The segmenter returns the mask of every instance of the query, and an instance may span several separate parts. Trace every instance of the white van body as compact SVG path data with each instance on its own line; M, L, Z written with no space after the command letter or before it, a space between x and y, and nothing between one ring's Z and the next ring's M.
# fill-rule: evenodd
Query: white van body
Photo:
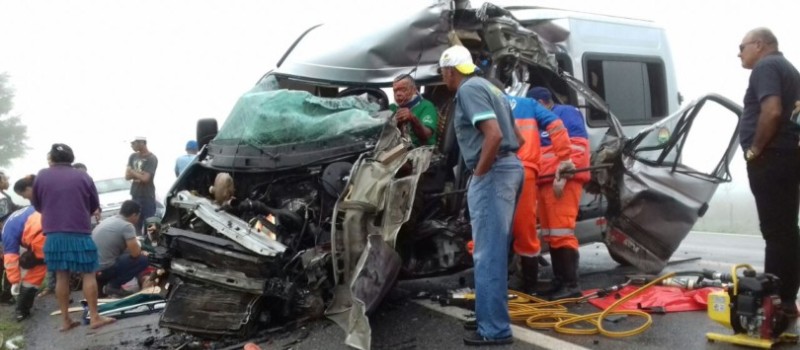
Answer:
M634 135L642 129L677 111L681 103L673 61L665 30L650 21L556 9L508 7L521 24L537 33L549 52L554 55L560 69L582 81L606 101L620 122L626 135ZM604 199L591 195L583 195L576 234L585 242L598 240L604 228L605 221L602 215L605 209ZM608 129L608 123L605 113L589 106L583 96L572 94L567 96L559 95L565 103L577 106L584 115L592 149L596 150Z

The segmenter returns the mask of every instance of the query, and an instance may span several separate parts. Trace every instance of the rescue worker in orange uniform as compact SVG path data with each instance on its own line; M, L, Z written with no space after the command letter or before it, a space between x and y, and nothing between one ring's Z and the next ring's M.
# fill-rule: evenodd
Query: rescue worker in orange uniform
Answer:
M549 134L545 131L540 134L541 147L540 174L556 174L552 177L539 177L539 222L544 241L549 244L554 276L553 287L550 291L550 300L582 296L578 283L579 245L574 233L584 183L590 180L590 172L569 173L572 169L588 167L590 162L590 146L583 116L576 107L569 105L554 104L551 91L543 87L535 87L528 91L528 97L536 100L560 118L567 130L570 142L570 159L565 159L558 153Z
M562 122L555 114L531 98L507 96L511 105L516 125L522 137L525 141L517 153L524 167L525 175L513 222L513 249L515 254L519 255L523 282L522 291L529 294L535 294L538 279L539 265L538 258L541 252L541 246L538 235L537 226L537 206L538 186L537 177L539 173L541 149L540 144L539 125L541 125L552 141L551 151L560 161L566 161L570 159L570 143L567 131Z
M28 317L38 289L44 280L46 273L46 266L44 262L44 250L45 236L42 229L41 216L31 205L14 212L8 219L3 227L2 236L4 251L3 260L9 282L12 284L12 292L16 297L16 321L22 321ZM35 176L30 175L16 182L13 190L24 198L30 200Z

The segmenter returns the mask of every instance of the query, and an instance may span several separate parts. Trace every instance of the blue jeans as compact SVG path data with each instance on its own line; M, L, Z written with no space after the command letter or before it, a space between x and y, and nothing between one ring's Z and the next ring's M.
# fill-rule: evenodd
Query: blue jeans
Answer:
M143 230L144 221L149 218L155 216L156 208L156 202L155 198L139 197L133 197L132 200L139 204L141 207L140 219L135 226L136 228L137 235L142 235L145 233Z
M511 337L510 320L507 303L508 289L507 285L509 248L512 240L512 226L518 195L521 190L524 174L523 166L516 156L508 156L496 160L489 172L481 176L473 176L468 188L468 202L471 219L473 240L475 244L473 255L476 299L475 306L479 335L494 339Z
M99 288L109 283L113 288L121 288L121 285L136 277L146 269L149 265L147 257L143 255L133 259L129 254L126 253L118 257L114 265L108 268L101 270L97 278Z

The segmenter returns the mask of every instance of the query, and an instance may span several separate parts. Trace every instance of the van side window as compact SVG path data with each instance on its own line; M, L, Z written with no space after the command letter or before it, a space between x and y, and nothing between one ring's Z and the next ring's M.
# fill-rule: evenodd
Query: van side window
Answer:
M584 82L605 100L623 125L649 124L667 115L668 111L667 90L665 70L663 61L656 57L601 55L586 54L584 58ZM606 114L595 108L589 108L588 121L591 126L604 125L606 121Z

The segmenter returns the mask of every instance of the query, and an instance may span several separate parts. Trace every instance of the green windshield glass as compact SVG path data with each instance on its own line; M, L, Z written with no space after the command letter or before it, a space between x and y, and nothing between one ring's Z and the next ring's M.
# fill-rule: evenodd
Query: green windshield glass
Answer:
M363 96L350 96L339 98L326 98L315 96L305 91L281 90L265 91L264 86L258 86L240 98L214 140L239 140L255 147L317 141L343 135L355 135L373 132L380 129L386 120L374 116L378 110L378 105L370 102Z

